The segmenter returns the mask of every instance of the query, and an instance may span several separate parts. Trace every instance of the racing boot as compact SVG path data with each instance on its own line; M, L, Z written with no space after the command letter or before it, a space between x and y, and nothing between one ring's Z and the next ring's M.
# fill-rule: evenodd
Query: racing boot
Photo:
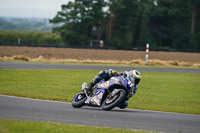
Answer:
M93 90L93 87L103 78L98 75L93 79L93 81L88 84L86 88L88 93L88 94L92 94Z
M96 83L92 82L88 84L85 82L82 84L82 90L85 94L89 96L92 95L93 90L92 89L95 84Z
M86 88L88 95L92 95L93 89L92 90L93 86L97 83L94 82L89 83L86 87Z
M99 81L103 79L104 76L106 76L106 72L108 71L103 70L101 71L100 71L98 75L96 75L92 82L87 85L86 88L89 95L92 95L93 89L93 88Z
M119 105L117 106L121 109L125 109L128 105L128 102L124 101Z

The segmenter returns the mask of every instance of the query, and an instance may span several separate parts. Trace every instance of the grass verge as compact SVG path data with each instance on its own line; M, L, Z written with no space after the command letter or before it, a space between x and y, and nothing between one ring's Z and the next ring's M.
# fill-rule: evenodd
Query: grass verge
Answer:
M135 96L130 99L128 108L163 111L172 112L186 113L195 114L200 114L200 78L200 74L169 73L159 72L142 72L142 78L141 82L138 87L139 89ZM86 71L87 70L20 70L14 69L12 70L0 70L0 94L10 95L24 97L28 97L32 98L53 100L70 102L76 93L80 91L81 85L84 81L90 82L93 78L99 71L90 70Z
M30 58L23 55L15 55L17 56L9 57L0 57L0 61L5 61L20 62L24 62L41 63L48 63L65 64L80 64L91 65L116 66L124 66L141 67L152 67L169 68L183 68L198 69L200 68L200 64L198 63L192 63L194 64L189 63L174 61L169 61L153 60L149 60L149 64L145 64L145 61L141 60L141 59L125 61L121 61L115 60L116 61L110 60L91 60L87 59L83 60L71 59L54 59L56 58L48 59L44 59L42 56L41 58L39 57L34 59L30 59Z
M103 133L101 132L108 133L113 133L111 132L120 133L154 133L152 132L140 131L136 131L125 129L114 129L110 128L94 127L83 126L71 125L67 125L55 123L43 122L31 122L25 121L7 120L0 120L0 132L3 133L95 133Z

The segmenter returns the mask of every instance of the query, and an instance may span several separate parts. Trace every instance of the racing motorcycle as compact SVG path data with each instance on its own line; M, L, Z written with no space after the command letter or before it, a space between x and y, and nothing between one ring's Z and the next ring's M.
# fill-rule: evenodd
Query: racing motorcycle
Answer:
M86 106L100 107L104 110L110 110L120 105L125 98L128 93L128 88L132 86L132 84L130 80L127 80L129 79L123 76L125 75L123 75L119 76L111 77L109 80L105 81L104 79L94 86L92 90L93 90L92 95L91 93L89 97L86 91L84 91L84 89L87 85L87 83L86 82L82 84L82 89L79 93L75 95L72 101L72 106L75 108L80 108L85 105Z

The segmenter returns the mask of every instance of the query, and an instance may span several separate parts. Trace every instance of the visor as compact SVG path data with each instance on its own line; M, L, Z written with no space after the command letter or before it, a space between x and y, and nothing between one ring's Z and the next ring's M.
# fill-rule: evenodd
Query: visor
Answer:
M135 85L139 84L140 80L141 79L135 79Z

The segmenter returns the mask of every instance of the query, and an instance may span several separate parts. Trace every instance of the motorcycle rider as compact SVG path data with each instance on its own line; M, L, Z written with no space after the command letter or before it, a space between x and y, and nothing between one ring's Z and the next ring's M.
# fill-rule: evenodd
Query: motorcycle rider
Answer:
M93 88L97 83L103 79L106 81L110 79L111 77L116 76L124 75L125 78L127 78L128 82L129 83L131 84L129 90L128 94L125 98L123 102L119 105L117 106L120 108L126 108L128 105L127 101L135 94L137 90L137 86L139 83L141 79L141 75L139 71L136 70L126 71L123 73L119 73L116 71L112 69L108 69L110 70L104 70L100 71L98 75L96 75L92 82L87 85L85 89L85 90L89 95L92 94Z

